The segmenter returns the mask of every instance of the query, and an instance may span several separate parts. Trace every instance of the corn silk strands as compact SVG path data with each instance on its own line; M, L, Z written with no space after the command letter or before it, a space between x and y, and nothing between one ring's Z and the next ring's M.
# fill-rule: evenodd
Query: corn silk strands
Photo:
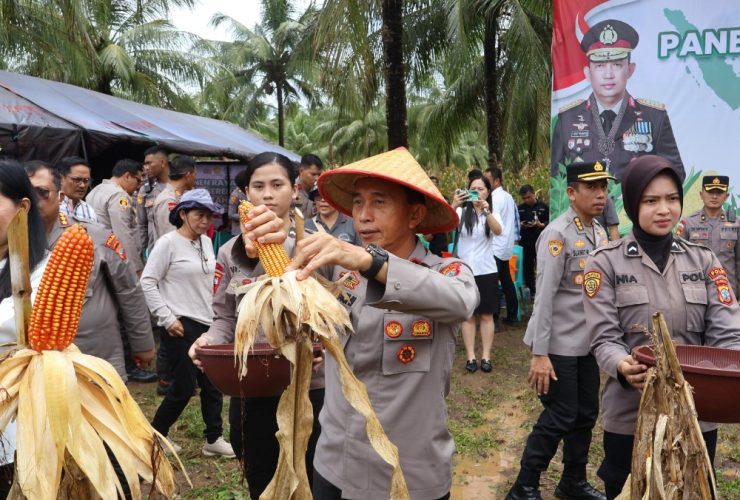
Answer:
M312 498L305 466L305 455L313 423L313 410L308 395L312 371L313 341L319 341L337 361L343 394L352 407L365 417L368 436L371 444L378 454L393 468L390 493L391 499L408 500L409 495L400 465L397 447L388 439L373 409L365 386L354 375L345 358L337 333L353 330L348 313L332 293L313 277L298 282L295 271L284 273L290 260L281 244L256 244L259 258L269 275L239 289L244 296L240 304L235 336L235 358L240 378L247 376L247 357L258 335L263 333L272 347L279 350L293 365L291 382L282 395L277 410L278 431L276 435L281 447L276 472L260 500L281 499L303 500ZM242 222L248 221L248 212L254 206L243 201L239 208Z
M65 231L52 252L40 285L31 315L28 336L30 348L21 347L6 354L0 363L0 433L14 418L17 422L17 450L14 481L10 496L14 498L53 499L60 497L77 498L123 498L124 490L111 462L111 455L118 461L132 498L142 498L140 479L150 483L157 492L169 498L175 494L174 472L161 447L162 442L176 455L169 442L152 428L116 371L107 361L83 354L72 343L76 334L93 259L93 242L83 227L75 224Z
M652 317L653 328L650 334L656 359L656 366L649 369L641 398L632 455L631 474L617 500L670 500L695 499L710 500L718 497L711 463L698 421L691 386L684 379L675 348L662 313L657 313Z

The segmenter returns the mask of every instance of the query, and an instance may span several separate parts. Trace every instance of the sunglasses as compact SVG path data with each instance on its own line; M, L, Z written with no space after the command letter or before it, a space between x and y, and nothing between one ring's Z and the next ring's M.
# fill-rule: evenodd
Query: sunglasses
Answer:
M39 199L44 200L48 200L50 196L51 192L49 189L42 187L34 187L34 189Z
M84 184L86 185L90 183L91 179L88 177L67 177L70 181L76 184Z

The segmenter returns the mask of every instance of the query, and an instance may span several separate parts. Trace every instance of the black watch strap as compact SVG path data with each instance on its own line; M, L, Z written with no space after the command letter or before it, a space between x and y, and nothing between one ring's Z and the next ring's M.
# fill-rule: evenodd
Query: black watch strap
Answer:
M370 267L365 271L360 271L360 274L367 279L373 279L378 273L382 267L384 263L386 263L388 259L388 256L386 252L371 244L366 249L370 254L372 258L372 263Z

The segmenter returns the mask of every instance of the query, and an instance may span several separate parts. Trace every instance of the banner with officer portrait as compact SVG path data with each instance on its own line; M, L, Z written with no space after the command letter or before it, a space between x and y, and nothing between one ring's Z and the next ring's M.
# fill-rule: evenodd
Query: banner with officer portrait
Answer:
M724 208L734 212L740 190L740 12L737 0L713 0L709 3L688 0L555 0L552 49L553 77L552 99L551 186L551 212L553 217L567 208L565 166L575 161L599 161L617 180L631 159L642 154L656 154L668 158L684 172L684 215L702 208L701 192L703 176L729 176L730 192ZM621 185L610 182L610 193L620 218L620 232L631 229L621 204Z

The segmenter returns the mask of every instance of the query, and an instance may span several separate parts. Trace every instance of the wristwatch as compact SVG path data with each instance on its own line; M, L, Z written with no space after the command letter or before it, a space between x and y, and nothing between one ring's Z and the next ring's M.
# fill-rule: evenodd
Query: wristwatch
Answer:
M492 213L486 208L487 209L483 209L482 212L486 217Z
M375 244L370 244L366 247L366 251L372 256L372 265L365 271L360 271L360 274L367 279L373 279L378 273L382 267L389 259L389 253Z

